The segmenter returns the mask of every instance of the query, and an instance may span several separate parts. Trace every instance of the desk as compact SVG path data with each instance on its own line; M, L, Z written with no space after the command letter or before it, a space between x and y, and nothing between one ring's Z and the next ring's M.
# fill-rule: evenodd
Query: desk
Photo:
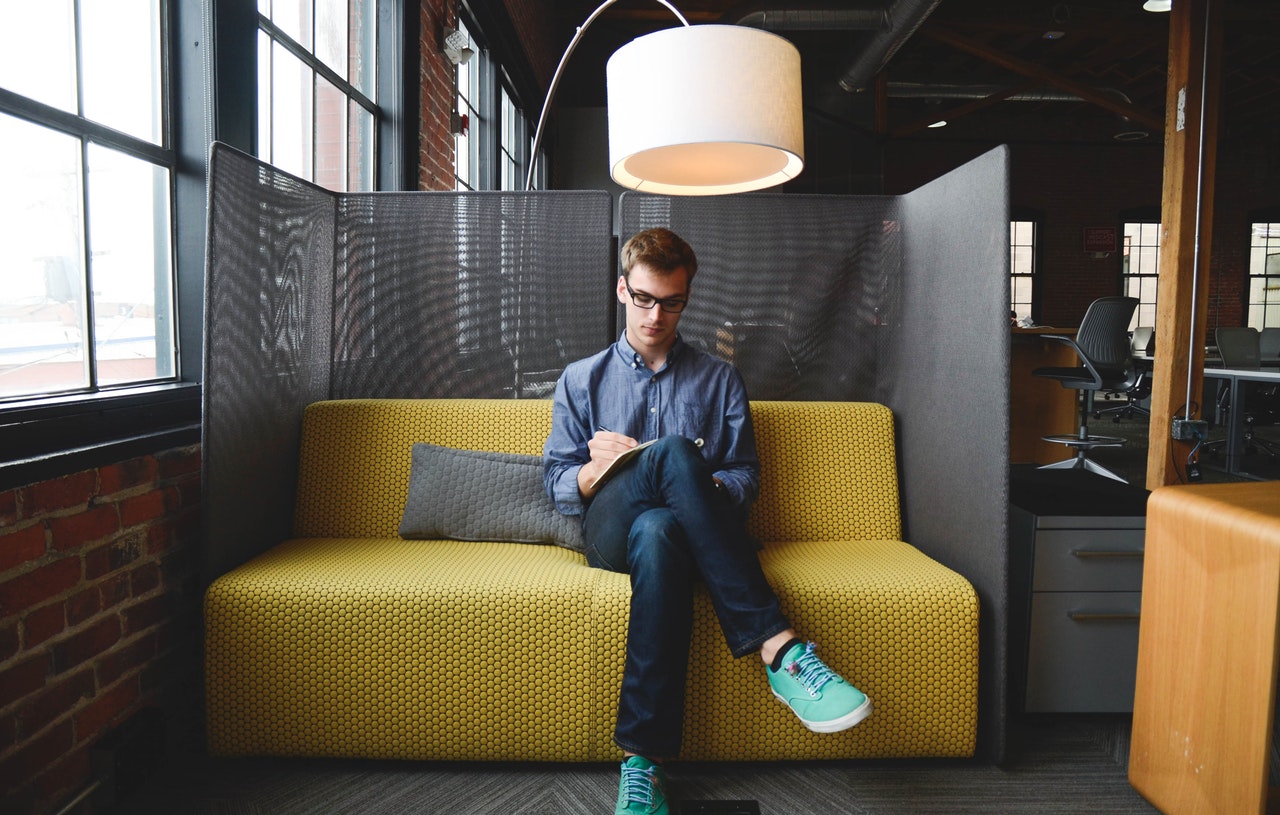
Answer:
M1230 406L1227 419L1226 471L1233 474L1238 474L1243 450L1245 427L1245 383L1254 382L1267 382L1280 385L1280 371L1266 371L1250 369L1208 368L1204 369L1204 378L1224 380L1228 383Z
M1280 632L1280 481L1161 487L1147 501L1147 527L1136 685L1129 768L1130 783L1166 815L1201 813L1248 815L1265 812L1277 674L1277 636Z
M1078 431L1078 391L1062 387L1056 380L1032 376L1032 371L1041 367L1075 367L1081 364L1073 349L1067 344L1042 338L1046 334L1074 336L1078 329L1045 327L1029 329L1011 328L1011 357L1009 390L1010 444L1010 462L1046 464L1070 457L1073 451L1060 444L1042 441L1042 435L1073 434Z

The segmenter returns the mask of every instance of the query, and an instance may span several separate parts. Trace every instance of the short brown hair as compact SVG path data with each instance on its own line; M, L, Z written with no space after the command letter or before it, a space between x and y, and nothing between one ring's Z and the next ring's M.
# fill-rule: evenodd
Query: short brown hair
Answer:
M664 228L652 228L636 233L624 245L621 251L621 262L623 275L629 278L630 271L637 263L641 263L657 274L667 275L681 269L685 270L690 284L697 270L697 258L691 246L671 230Z

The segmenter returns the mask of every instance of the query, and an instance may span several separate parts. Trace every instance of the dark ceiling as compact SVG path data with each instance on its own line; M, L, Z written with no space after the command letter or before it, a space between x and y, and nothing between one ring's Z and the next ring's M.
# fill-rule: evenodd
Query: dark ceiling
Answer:
M1165 107L1170 15L1143 11L1142 0L1059 2L1052 0L873 0L866 2L735 2L731 0L675 0L674 5L693 23L754 24L789 38L801 51L807 112L830 122L892 138L968 139L1094 143L1159 142ZM1259 134L1273 142L1280 131L1280 0L1216 0L1224 5L1220 139L1227 141L1242 133ZM561 91L574 104L603 105L603 63L615 49L634 37L676 23L672 15L653 0L621 0L604 12L584 37L574 60L596 65L567 71ZM844 91L839 83L886 36L851 24L869 12L886 12L900 20L911 10L924 21L890 47L879 93L874 79L859 92ZM562 25L568 37L598 5L594 0L564 0ZM945 128L926 129L941 118L949 122Z

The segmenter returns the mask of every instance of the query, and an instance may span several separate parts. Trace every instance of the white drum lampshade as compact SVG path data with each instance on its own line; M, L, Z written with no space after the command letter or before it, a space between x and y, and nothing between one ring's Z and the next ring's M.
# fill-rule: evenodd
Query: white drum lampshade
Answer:
M803 130L800 56L793 44L778 35L746 26L698 25L666 29L638 38L615 52L607 66L609 138L611 175L619 185L642 191L671 195L711 195L752 191L780 184L798 175L803 168Z

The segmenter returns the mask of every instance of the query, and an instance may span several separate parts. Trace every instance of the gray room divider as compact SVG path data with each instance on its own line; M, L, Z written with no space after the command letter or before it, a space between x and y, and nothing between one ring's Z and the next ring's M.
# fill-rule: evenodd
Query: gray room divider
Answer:
M616 248L610 196L604 192L480 193L332 193L310 185L221 144L210 157L204 384L204 511L206 542L201 575L210 580L290 534L301 409L318 399L368 397L546 397L566 363L598 351L617 337ZM807 196L756 194L710 198L673 198L627 193L621 201L618 237L648 226L669 226L691 242L701 264L681 328L685 339L737 363L754 399L861 400L885 402L896 415L906 540L970 579L982 602L979 755L1002 759L1005 741L1008 421L1004 390L1008 385L1008 154L1001 148L906 196Z

